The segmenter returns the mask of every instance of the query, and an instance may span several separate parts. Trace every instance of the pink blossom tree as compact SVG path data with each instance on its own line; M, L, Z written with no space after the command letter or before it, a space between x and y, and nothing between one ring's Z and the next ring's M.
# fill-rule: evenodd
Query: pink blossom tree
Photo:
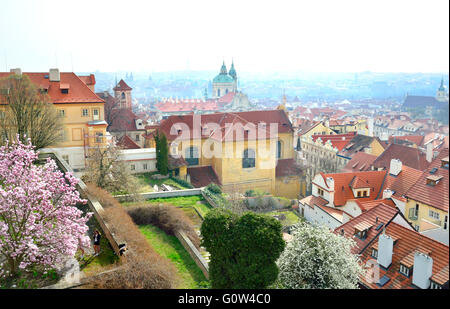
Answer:
M28 145L23 144L17 137L18 142L10 144L7 141L5 146L0 147L0 263L0 276L16 276L19 270L25 270L37 265L42 266L46 269L53 268L69 257L73 257L79 247L88 247L90 243L89 238L86 234L88 228L86 224L91 214L83 215L83 212L76 207L76 203L84 203L75 187L78 181L71 173L63 173L58 170L55 162L49 157L44 165L33 164L39 156L28 138Z

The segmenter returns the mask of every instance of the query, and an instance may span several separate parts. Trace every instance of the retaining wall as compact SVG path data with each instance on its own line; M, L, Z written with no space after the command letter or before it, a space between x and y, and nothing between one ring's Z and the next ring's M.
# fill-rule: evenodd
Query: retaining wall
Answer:
M202 271L206 278L209 279L209 269L208 264L204 258L190 240L185 234L185 233L181 231L177 231L176 230L175 235L179 240L180 242L190 255L193 259L197 265Z
M200 195L202 194L202 189L200 188L195 188L193 189L175 190L171 191L153 192L142 193L138 194L141 197L146 200L151 199L173 197L187 196ZM120 202L132 201L132 198L130 195L116 195L118 196L113 196Z

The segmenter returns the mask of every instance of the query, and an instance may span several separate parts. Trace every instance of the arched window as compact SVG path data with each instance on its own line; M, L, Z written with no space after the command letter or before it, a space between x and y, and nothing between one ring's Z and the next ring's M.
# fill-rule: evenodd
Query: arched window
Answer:
M243 154L242 165L243 168L254 168L255 166L255 151L252 149L246 149Z
M187 148L185 154L185 160L188 164L189 166L194 165L198 165L199 163L199 157L198 148L193 146Z
M218 89L217 92L217 96L220 97L220 89Z
M226 95L228 92L228 87L225 92Z
M123 99L125 99L125 94L126 93L122 92L121 97Z
M280 159L282 156L282 141L279 140L277 143L277 159Z

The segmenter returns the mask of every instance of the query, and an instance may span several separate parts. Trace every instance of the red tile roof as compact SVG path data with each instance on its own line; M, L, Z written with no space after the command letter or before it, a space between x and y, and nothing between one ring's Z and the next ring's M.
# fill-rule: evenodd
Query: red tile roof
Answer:
M122 78L117 85L112 89L115 91L127 91L132 90L132 88L128 86L128 85Z
M347 222L339 227L335 229L335 233L342 235L342 230L344 230L344 236L350 238L356 242L356 246L352 248L352 253L356 254L360 254L364 250L368 244L370 244L377 235L382 232L382 228L376 231L376 227L381 224L383 224L383 228L388 224L399 214L399 210L397 208L387 205L383 203L378 203L378 204L360 215ZM367 231L367 236L365 239L361 239L355 236L355 227L363 223L374 226Z
M447 212L449 209L449 171L448 167L441 167L441 160L449 157L449 149L447 148L440 152L438 156L433 160L428 168L415 183L404 195L408 198L414 200ZM442 177L438 183L434 186L427 184L427 177L432 176L440 176ZM436 168L435 173L429 173Z
M301 204L312 206L316 205L320 206L324 206L328 204L328 201L323 198L319 196L315 196L311 195L306 197L301 200L300 201Z
M213 167L209 166L204 166L200 167L188 167L187 172L190 176L190 181L193 186L197 188L206 186L210 184L210 183L214 183L218 185L221 185L220 181Z
M137 144L127 135L124 135L118 140L117 145L120 147L124 149L140 149L141 147Z
M423 172L406 166L402 166L401 172L396 176L389 174L386 178L384 183L383 190L388 189L394 191L393 196L398 199L402 199L405 194L418 180L422 176Z
M85 84L89 86L91 85L95 85L96 84L95 75L93 74L91 74L87 76L79 76L79 77Z
M263 136L270 137L270 124L273 123L277 124L278 133L285 133L294 131L286 113L282 110L265 110L263 111L257 111L230 113L219 113L200 115L195 115L199 120L201 128L196 128L202 136L202 138L211 138L220 141L234 141L242 139L236 133L236 129L245 126L257 129L261 122L266 123L266 127L262 133L258 132L259 137ZM177 125L179 122L184 124L190 129L190 139L194 133L194 115L188 115L170 116L161 122L160 127L161 131L165 134L168 140L173 140L180 136L175 133L183 128ZM255 138L245 133L242 137L245 141L249 138ZM217 128L212 126L208 129L207 124L218 124Z
M361 210L363 212L367 211L377 206L381 203L390 206L394 208L396 208L396 206L394 202L390 199L380 199L369 201L360 201L357 199L354 201L357 203Z
M344 172L349 172L366 171L371 170L372 163L374 162L377 157L377 156L373 155L363 152L359 152L355 154L354 154L352 158L342 170Z
M396 144L390 144L386 150L373 162L373 166L378 169L378 168L382 168L389 169L390 165L391 159L399 159L402 163L402 164L413 168L419 170L423 171L427 168L429 164L426 159L426 155L422 152L419 149Z
M114 115L112 123L108 129L110 132L133 131L138 131L137 127L136 126L136 120L139 118L129 109L115 109L111 112L116 114L118 115ZM140 129L143 130L145 129Z
M276 170L276 177L291 176L299 176L303 173L302 172L301 168L297 165L294 159L280 159L277 161Z
M314 142L319 138L321 139L323 144L324 144L329 141L331 142L332 146L337 148L340 151L351 141L356 134L356 132L353 132L344 134L320 135L313 135L312 138Z
M234 98L235 94L235 92L230 92L226 94L218 99L217 102L220 104L227 104L232 102Z
M448 270L449 262L449 247L446 245L425 236L413 230L402 226L392 221L387 227L385 233L396 241L393 248L392 262L390 266L387 270L381 267L380 268L379 278L386 276L391 279L381 288L376 282L368 282L365 276L361 276L361 280L364 285L370 288L377 289L399 289L416 288L412 284L414 273L408 277L399 273L400 263L412 267L414 260L414 253L418 251L429 255L433 260L432 275L431 279L441 285L449 281L449 274ZM371 255L372 247L378 248L378 236L373 238L372 242L361 255L362 264L366 264L369 260L374 259Z
M356 198L353 194L352 190L351 185L353 181L357 176L358 179L358 183L363 183L366 187L370 188L370 193L369 197L362 198L358 198L359 201L364 201L373 200L377 198L381 191L383 182L386 176L387 171L365 171L363 172L344 173L326 174L322 174L325 179L330 177L334 179L334 206L342 206L346 204L347 200L352 200Z
M422 146L424 141L424 136L422 135L409 135L407 136L390 136L388 141L390 144L395 143L398 141L408 141L417 145L418 146Z
M60 72L60 82L52 81L51 83L48 78L44 78L50 74L46 72L40 73L29 73L25 72L21 74L29 77L31 81L36 87L48 89L48 93L51 102L55 104L62 103L105 103L102 99L96 95L80 77L71 72ZM65 84L69 86L70 89L68 93L62 93L60 86ZM8 72L6 73L0 72L0 79L7 77L13 73ZM0 96L0 103L6 104L3 99L2 101L3 96Z

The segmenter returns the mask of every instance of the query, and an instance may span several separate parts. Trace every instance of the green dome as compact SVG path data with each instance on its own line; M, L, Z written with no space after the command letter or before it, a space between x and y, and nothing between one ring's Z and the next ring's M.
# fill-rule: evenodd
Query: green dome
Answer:
M219 74L213 79L213 83L233 83L234 81L234 80L231 76L224 74Z

